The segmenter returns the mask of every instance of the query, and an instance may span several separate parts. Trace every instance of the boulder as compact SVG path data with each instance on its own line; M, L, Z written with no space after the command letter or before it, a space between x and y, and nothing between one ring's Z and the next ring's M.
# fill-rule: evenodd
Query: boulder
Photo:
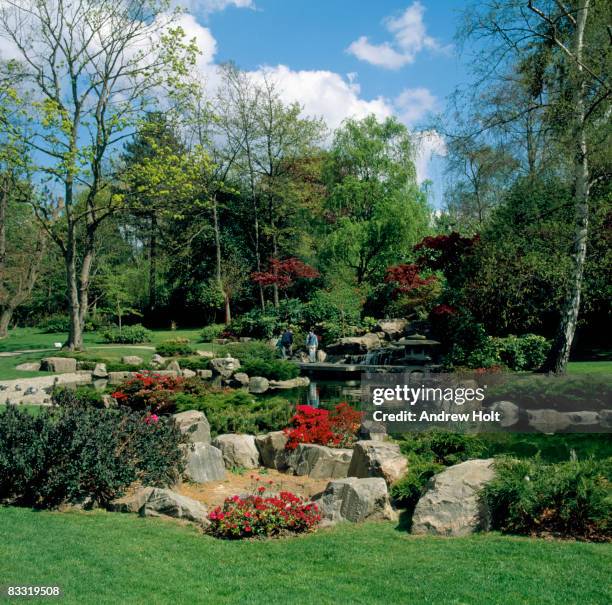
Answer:
M163 367L165 363L165 358L160 355L156 353L152 356L150 364L152 367L157 368Z
M568 419L573 426L594 426L599 424L601 419L599 413L594 411L584 411L568 412L564 414Z
M269 380L269 387L272 389L291 389L303 387L310 385L310 379L305 376L299 376L293 379L283 380Z
M26 362L28 363L23 363L16 366L15 369L19 371L39 371L41 367L41 363L39 362Z
M126 371L122 371L118 372L108 372L108 380L109 384L114 385L120 384L127 380L133 378L134 373Z
M212 351L202 350L196 350L196 354L201 357L211 359L214 357L214 353Z
M427 486L427 491L419 500L414 511L412 522L412 533L451 536L465 536L480 530L488 530L490 522L490 515L485 503L480 500L479 493L483 486L494 478L493 459L471 460L452 466L431 478Z
M250 393L259 394L266 392L269 388L269 380L263 377L255 376L250 378L248 387Z
M330 355L359 355L367 353L371 349L379 348L381 345L381 340L377 334L373 333L367 333L361 336L345 337L340 339L327 347L327 353Z
M388 485L402 477L407 469L407 459L400 451L399 445L381 441L369 440L356 442L348 471L348 477L383 477Z
M553 409L539 409L535 410L527 410L529 425L539 432L546 433L554 433L565 429L570 426L571 422L569 418L565 414Z
M319 349L316 353L316 361L321 363L325 361L327 357L327 353L323 350Z
M497 412L501 412L501 419L499 423L500 427L509 427L515 425L519 420L520 409L517 405L509 401L496 401L491 407L491 411Z
M138 366L142 366L144 360L140 357L135 355L129 355L127 356L123 356L122 359L122 363L129 365Z
M212 378L213 374L212 370L204 369L202 370L197 370L196 373L200 378L204 380L208 380Z
M178 361L174 360L173 360L168 363L166 367L166 371L180 373L181 371L180 365L179 365Z
M360 522L367 520L396 520L398 516L391 506L386 483L382 477L365 478L350 477L342 479L331 481L322 493L312 499L318 506L324 523L333 524L341 521Z
M191 521L206 527L210 524L208 517L208 510L204 505L197 501L167 489L154 488L149 495L146 501L140 510L140 515L153 517L166 516Z
M240 369L240 361L229 356L224 358L213 358L210 362L212 370L214 375L219 375L224 378L229 378Z
M189 438L192 443L197 443L201 442L206 443L211 443L210 426L204 412L193 410L183 412L172 415L175 422L182 434L189 434Z
M385 334L388 339L397 339L404 333L409 324L408 320L401 318L393 319L379 320L373 328L374 332L381 332Z
M196 376L196 372L192 370L188 369L184 369L181 371L181 375L185 378L192 378Z
M207 443L201 442L196 442L191 447L187 447L186 463L185 475L187 479L197 483L203 483L220 480L224 480L226 475L221 451L217 448Z
M331 448L316 444L299 444L297 448L287 456L287 466L293 471L295 475L307 475L313 478L320 479L342 478L347 476L353 450L349 449Z
M384 441L388 438L386 427L383 423L370 420L364 419L361 424L359 429L358 436L360 440Z
M288 438L286 434L282 431L276 431L265 434L255 436L255 443L260 455L261 460L264 467L282 471L287 469L287 452L285 448Z
M250 381L249 377L246 373L242 372L237 372L231 377L230 381L232 386L236 388L248 387Z
M260 464L260 456L256 445L254 436L245 434L223 434L218 436L213 440L212 444L221 451L225 467L229 469L234 468L242 468L251 469L258 468Z
M138 489L133 493L114 500L109 503L107 509L113 512L138 513L145 504L154 488L150 487L144 487Z
M108 372L105 363L96 363L96 364L92 373L92 379L103 379L108 377Z
M57 373L69 373L76 372L77 368L77 361L75 358L53 357L42 358L40 369L43 371L47 371Z

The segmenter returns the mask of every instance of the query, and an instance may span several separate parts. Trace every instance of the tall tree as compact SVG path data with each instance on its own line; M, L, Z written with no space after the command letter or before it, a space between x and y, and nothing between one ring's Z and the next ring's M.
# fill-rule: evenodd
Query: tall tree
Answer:
M0 6L0 35L8 39L19 57L22 72L21 93L33 100L28 109L29 128L24 129L21 138L39 160L36 167L39 177L50 180L50 190L55 193L55 204L48 199L32 204L37 216L53 241L59 246L65 261L70 322L68 349L81 349L83 345L83 328L88 306L88 294L97 232L101 224L118 206L109 186L113 170L109 155L119 142L131 135L143 109L155 103L164 90L179 84L196 52L193 44L184 42L184 31L175 25L175 14L168 12L169 3L163 0L7 0Z

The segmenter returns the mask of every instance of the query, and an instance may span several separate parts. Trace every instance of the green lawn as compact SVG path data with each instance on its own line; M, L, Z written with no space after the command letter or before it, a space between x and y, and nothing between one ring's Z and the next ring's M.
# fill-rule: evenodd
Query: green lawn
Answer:
M569 362L567 370L569 374L612 374L612 361L577 361L573 362Z
M218 541L172 522L111 513L54 513L4 507L0 513L0 585L59 585L64 593L63 603L174 603L354 604L365 603L440 604L568 604L572 603L605 604L612 602L609 572L612 565L612 545L511 538L494 534L455 539L409 537L390 523L343 526L299 538L261 542L238 542Z

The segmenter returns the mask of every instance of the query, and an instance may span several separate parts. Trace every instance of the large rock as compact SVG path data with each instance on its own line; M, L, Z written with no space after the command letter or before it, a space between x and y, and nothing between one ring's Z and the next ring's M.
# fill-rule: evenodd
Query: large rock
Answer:
M496 401L491 407L491 411L501 413L501 420L498 424L502 427L509 427L514 425L520 420L520 410L518 406L512 402L508 401Z
M256 394L260 394L266 392L269 388L269 381L264 377L254 376L249 378L249 383L248 387L250 393Z
M485 484L494 478L493 459L469 460L451 467L436 475L429 481L426 492L418 501L412 518L412 533L453 536L464 536L480 530L488 530L490 522L488 507L479 499L479 492Z
M212 481L224 480L226 476L222 453L219 449L209 444L202 442L198 442L187 448L185 475L187 479L197 483L204 483Z
M202 379L204 380L208 380L212 378L213 374L212 370L206 369L202 369L200 370L196 370L196 374Z
M114 500L109 503L107 507L111 512L138 513L144 505L155 488L149 487L143 487L130 494Z
M328 523L335 523L342 521L361 522L366 520L383 519L393 520L397 518L397 513L392 509L389 499L386 482L381 478L360 478L350 477L333 481L328 484L324 492L314 497L313 501L318 505L323 520Z
M214 353L212 351L204 350L196 350L196 354L201 357L211 359L214 357Z
M388 339L397 339L404 333L409 323L406 319L401 318L399 319L393 319L379 320L374 327L374 332L383 332Z
M367 333L361 336L349 337L345 337L329 345L326 350L329 355L359 355L367 353L371 349L379 348L381 345L381 340L377 334L373 333Z
M118 372L108 372L108 381L110 385L115 385L120 384L134 377L134 373L126 371L122 371Z
M228 357L211 359L210 364L214 375L219 375L224 378L229 378L240 369L240 360L228 356Z
M307 475L313 478L321 479L346 477L351 460L352 450L348 449L332 448L316 444L299 444L295 450L289 454L287 462L289 468L291 468L295 475Z
M361 424L358 433L359 440L385 441L388 437L386 427L383 423L372 420L364 419Z
M129 355L127 356L123 356L122 359L122 363L129 365L138 366L142 366L144 360L140 357L135 355Z
M183 412L179 413L173 415L174 420L181 432L189 435L189 438L192 443L211 443L210 426L204 412L193 410Z
M400 451L399 445L386 442L371 440L365 440L356 442L348 472L348 477L382 477L389 485L404 475L407 469L407 459Z
M75 358L53 357L42 358L40 370L58 373L69 373L76 372L77 368L77 361Z
M191 521L206 527L210 524L208 517L208 510L204 505L197 501L167 489L154 488L151 492L146 501L139 511L142 516L150 516L154 517L165 516Z
M304 387L310 385L310 379L305 376L299 376L293 379L283 380L269 380L269 387L272 389L291 389Z
M93 371L92 372L92 379L103 379L108 378L108 372L105 363L96 363Z
M196 372L190 369L183 369L181 372L181 376L185 378L193 378L197 376Z
M553 409L538 409L536 410L527 410L527 414L529 425L539 432L546 433L554 433L562 431L569 427L571 423L570 419L563 413Z
M263 466L281 471L287 469L287 451L285 447L289 437L282 431L276 431L265 434L255 436L255 443L260 455Z
M150 364L152 368L160 368L164 366L166 362L164 357L163 357L157 353L152 356Z
M248 387L250 381L249 377L246 373L242 372L237 372L230 378L230 386L237 388L241 388Z
M229 469L234 468L244 468L249 469L258 468L260 464L260 455L255 443L255 436L246 434L222 434L215 438L212 443L217 448L221 451L225 467Z
M166 367L166 371L176 373L177 375L180 374L181 370L180 365L177 360L173 360L168 363Z

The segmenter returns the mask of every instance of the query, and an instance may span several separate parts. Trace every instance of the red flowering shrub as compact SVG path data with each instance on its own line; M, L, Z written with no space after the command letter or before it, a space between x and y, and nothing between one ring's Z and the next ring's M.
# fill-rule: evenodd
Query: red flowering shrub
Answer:
M301 443L311 443L334 447L349 447L354 443L361 421L362 413L354 409L346 403L340 403L330 413L328 410L316 408L306 405L297 406L296 414L291 418L291 426L285 429L288 439L285 449L294 449Z
M152 414L169 413L175 412L174 394L183 390L185 380L181 377L163 376L153 373L138 373L135 377L124 382L119 387L111 396L117 400L118 404L136 410L149 410Z
M266 496L266 490L265 486L259 486L253 495L242 497L237 495L225 499L224 503L210 512L209 519L211 523L209 531L215 537L230 539L237 539L253 537L268 537L286 533L302 533L313 529L321 519L317 505L306 501L291 492L284 491Z

